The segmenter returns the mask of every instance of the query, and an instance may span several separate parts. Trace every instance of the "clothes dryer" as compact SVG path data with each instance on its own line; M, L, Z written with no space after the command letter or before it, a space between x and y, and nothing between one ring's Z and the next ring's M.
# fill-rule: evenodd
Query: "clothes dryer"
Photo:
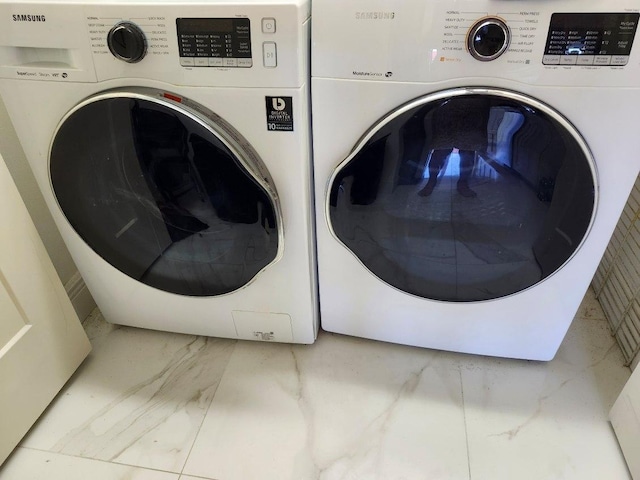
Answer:
M160 0L153 2L0 2L0 91L42 192L75 262L106 319L114 323L186 333L255 340L313 343L317 332L317 295L311 207L311 179L308 75L309 3L303 0L189 2Z
M413 0L368 2L364 1L315 0L312 9L312 94L319 272L322 327L328 331L392 342L454 351L547 361L554 356L584 296L640 168L640 139L634 119L640 106L640 48L634 45L640 6L638 0L584 1Z

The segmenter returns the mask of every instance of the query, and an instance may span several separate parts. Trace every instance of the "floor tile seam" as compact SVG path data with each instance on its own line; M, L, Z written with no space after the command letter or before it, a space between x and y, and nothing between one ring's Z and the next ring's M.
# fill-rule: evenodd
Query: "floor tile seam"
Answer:
M23 446L19 446L18 448L35 451L48 454L96 462L107 464L133 468L150 471L180 476L182 474L177 471L165 470L157 468L115 461L104 460L102 459L60 452L39 448Z
M239 342L240 341L236 340L233 346L233 351L230 353L226 364L223 370L222 374L213 394L210 399L206 408L206 410L198 426L197 431L189 447L189 450L180 469L179 474L180 478L183 476L195 476L184 472L197 441L198 441L201 430L208 416L221 384L222 384L227 374L229 366L238 346ZM196 477L205 479L203 480L216 480L214 479L209 479L206 477Z
M460 380L460 388L462 404L463 420L464 424L466 449L468 472L468 479L472 480L471 465L471 461L469 439L468 426L467 421L465 400L462 369L458 365L458 372Z
M187 476L190 480L191 478L199 480L218 480L218 479L211 477L204 477L197 475L184 474L180 474L178 480L188 480Z

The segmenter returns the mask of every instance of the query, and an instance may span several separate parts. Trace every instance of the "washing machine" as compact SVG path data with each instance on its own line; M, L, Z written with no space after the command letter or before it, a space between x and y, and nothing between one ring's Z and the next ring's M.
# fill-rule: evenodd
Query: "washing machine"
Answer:
M193 334L262 341L313 343L318 329L316 274L312 225L309 96L309 4L306 0L157 2L87 1L0 2L0 91L35 177L72 256L105 318L112 323Z
M312 105L321 324L328 331L379 340L436 349L522 359L548 360L554 357L583 298L640 169L640 137L635 119L640 105L640 46L634 45L640 8L638 0L562 0L558 1L444 0L363 1L314 0L312 11Z

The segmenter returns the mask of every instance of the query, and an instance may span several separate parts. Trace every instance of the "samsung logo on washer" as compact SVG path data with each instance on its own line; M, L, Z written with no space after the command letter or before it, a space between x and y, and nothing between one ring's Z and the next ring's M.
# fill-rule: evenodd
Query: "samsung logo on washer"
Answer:
M355 15L356 20L393 20L395 17L395 12L388 12L381 11L377 12L356 12Z
M29 15L19 14L15 14L13 15L12 15L14 23L15 22L45 22L46 20L45 15Z

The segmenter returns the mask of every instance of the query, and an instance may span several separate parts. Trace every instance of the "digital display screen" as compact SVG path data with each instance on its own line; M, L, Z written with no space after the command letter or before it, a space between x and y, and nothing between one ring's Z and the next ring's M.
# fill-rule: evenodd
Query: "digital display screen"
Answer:
M640 16L640 13L556 13L552 15L545 50L545 60L555 60L546 63L554 63L558 56L562 57L574 55L592 57L576 63L581 64L589 64L595 55L603 62L610 61L602 64L619 65L626 64L630 55ZM559 63L569 64L570 60L560 59Z
M181 18L177 20L178 31L193 33L207 33L211 32L222 33L233 33L233 19L194 18Z
M177 18L176 23L180 58L191 58L251 59L251 41L250 20L246 18Z

